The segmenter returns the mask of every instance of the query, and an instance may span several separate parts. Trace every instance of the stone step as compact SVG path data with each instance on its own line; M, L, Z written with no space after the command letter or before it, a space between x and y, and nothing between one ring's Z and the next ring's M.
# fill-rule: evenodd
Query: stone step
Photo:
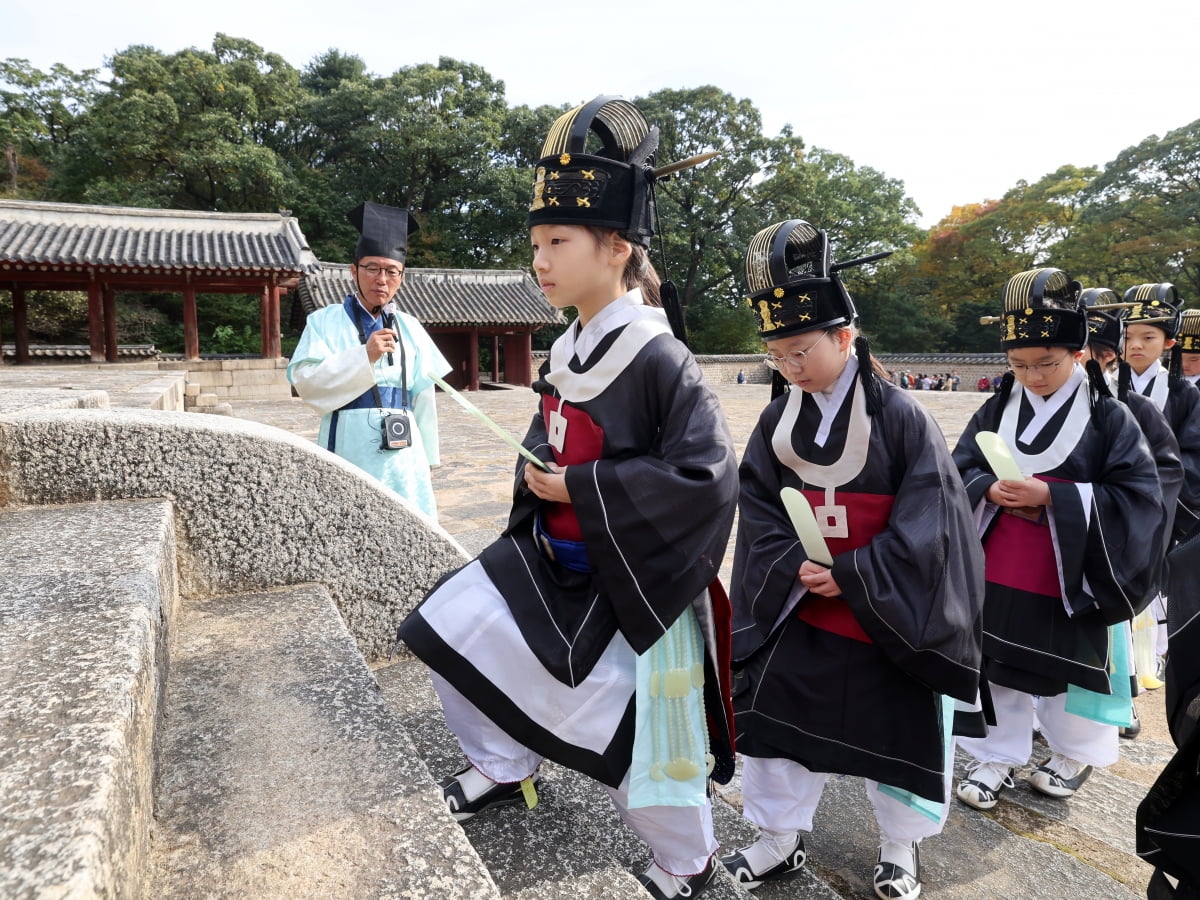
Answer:
M643 842L625 827L601 784L550 762L542 764L538 806L531 810L519 806L493 810L468 821L462 827L483 859L505 898L512 900L570 900L574 898L622 898L646 900L646 893L634 877L648 866L651 854ZM418 751L435 777L458 770L466 763L454 737L447 728L425 665L405 653L392 663L374 672L389 702L397 710L412 737ZM750 895L722 870L703 896L712 900L744 900ZM836 900L836 894L820 888L816 878L805 876L805 882L816 886L806 897ZM723 803L716 804L715 812L732 820L739 818Z
M443 806L440 793L396 716L392 713L324 587L307 586L189 601L182 610L167 692L148 897L390 897L493 898L500 897L478 856Z
M154 726L163 691L168 643L177 604L175 536L171 505L163 501L130 501L0 510L0 760L0 897L140 897L140 877L148 852L152 797Z

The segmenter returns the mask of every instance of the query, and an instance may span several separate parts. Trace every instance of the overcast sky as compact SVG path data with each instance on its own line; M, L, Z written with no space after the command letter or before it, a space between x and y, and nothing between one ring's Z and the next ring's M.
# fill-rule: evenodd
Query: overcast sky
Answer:
M1034 181L1064 164L1100 166L1150 135L1163 135L1200 117L1199 0L1147 0L1119 7L1090 0L914 0L796 0L790 4L744 0L583 4L555 2L513 5L482 0L345 6L301 0L279 5L252 0L209 0L196 4L116 0L37 3L11 1L3 14L0 58L23 57L42 70L59 61L74 70L103 67L106 57L137 43L171 53L190 46L208 50L217 31L252 40L300 69L330 47L361 57L375 75L448 56L480 65L504 84L509 105L578 103L603 92L633 98L664 88L689 88L710 84L758 106L770 136L789 123L806 144L831 150L902 181L922 212L921 225L932 225L958 205L1000 197L1020 180Z

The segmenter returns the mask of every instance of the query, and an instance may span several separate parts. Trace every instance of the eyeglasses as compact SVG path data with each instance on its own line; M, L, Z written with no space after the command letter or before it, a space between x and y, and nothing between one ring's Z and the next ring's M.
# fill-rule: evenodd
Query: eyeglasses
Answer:
M802 367L807 363L809 356L822 339L828 336L828 332L823 332L820 338L805 350L789 350L785 356L777 356L769 354L764 357L764 363L770 368L777 371L782 371L788 366L798 369Z
M1065 357L1054 362L1031 365L1009 364L1009 367L1014 373L1022 376L1031 374L1035 375L1041 372L1051 374L1061 366L1070 357Z
M403 274L403 270L394 266L382 267L375 264L366 264L358 267L372 277L376 277L381 273L385 275L388 279L393 280L400 278Z

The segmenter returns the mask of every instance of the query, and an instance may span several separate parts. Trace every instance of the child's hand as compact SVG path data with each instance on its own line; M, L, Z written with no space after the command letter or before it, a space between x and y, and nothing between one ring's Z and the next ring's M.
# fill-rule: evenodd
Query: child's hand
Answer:
M801 566L798 572L799 581L811 592L825 597L836 597L841 595L842 591L834 579L831 570L810 560L806 560Z
M566 467L558 468L554 463L546 463L553 471L547 472L531 464L526 465L524 472L524 479L527 487L539 498L547 501L565 503L571 502L565 480Z
M990 501L1003 507L1043 507L1051 505L1051 498L1048 484L1030 476L1020 481L997 481L988 489L987 496Z

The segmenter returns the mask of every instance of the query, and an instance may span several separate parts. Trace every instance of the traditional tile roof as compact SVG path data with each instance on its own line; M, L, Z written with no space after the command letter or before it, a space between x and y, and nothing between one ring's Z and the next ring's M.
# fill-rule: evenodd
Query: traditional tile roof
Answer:
M425 326L469 327L486 326L546 326L567 324L563 313L551 306L529 274L520 270L475 270L406 268L403 284L396 297L397 306L415 316ZM308 274L300 282L298 294L306 313L328 305L340 303L353 288L348 265L325 263L319 273Z
M31 263L78 269L126 270L134 268L147 274L192 271L210 273L238 273L279 272L296 274L315 271L320 267L295 218L278 214L222 213L0 200L0 268L28 268Z

